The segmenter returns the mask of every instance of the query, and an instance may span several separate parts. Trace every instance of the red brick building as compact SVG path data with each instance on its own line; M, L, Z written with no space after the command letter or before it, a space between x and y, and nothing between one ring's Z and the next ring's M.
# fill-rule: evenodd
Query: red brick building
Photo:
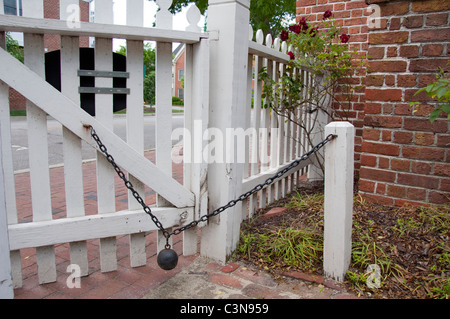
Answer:
M60 19L60 0L44 0L44 18L49 19ZM44 35L44 44L47 51L52 51L60 49L60 35ZM82 0L79 0L80 12L80 21L85 22L89 22L89 3ZM89 47L89 37L80 37L80 47Z
M173 62L173 96L179 97L182 100L184 100L184 92L183 83L185 68L185 44L180 44L173 52L174 57Z
M367 61L367 72L361 71L358 77L352 79L352 84L358 89L347 110L349 119L356 127L355 154L355 168L359 177L359 191L364 197L377 202L390 205L417 204L445 204L450 202L450 122L443 115L431 125L428 116L433 109L432 102L425 94L414 96L417 90L434 81L439 67L449 72L450 52L450 29L449 25L450 2L439 0L416 1L394 0L297 0L297 18L305 17L311 21L320 21L325 10L331 10L335 19L343 26L343 32L351 35L350 40L352 47L360 51ZM418 101L422 103L414 111L407 102Z

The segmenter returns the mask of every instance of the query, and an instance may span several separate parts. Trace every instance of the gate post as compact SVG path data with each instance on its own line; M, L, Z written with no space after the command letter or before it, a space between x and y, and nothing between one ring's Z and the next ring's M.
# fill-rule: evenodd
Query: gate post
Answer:
M325 275L339 281L343 281L351 261L352 239L351 241L352 229L353 199L354 171L354 147L355 129L353 125L347 122L332 122L325 127L325 136L332 134L338 135L338 137L326 145L325 152L325 176L324 221L324 271Z
M247 87L249 16L250 0L210 0L208 11L208 31L215 36L210 38L210 97L209 128L218 134L211 138L210 146L214 145L214 149L207 149L206 152L211 155L208 168L209 213L239 196L242 188L243 164L237 162L237 145L232 141L226 141L227 129L245 128L245 114ZM237 246L240 234L241 212L241 203L210 219L208 225L202 229L201 254L223 263L229 258ZM210 163L214 154L214 162ZM216 156L220 153L224 156ZM234 155L230 158L230 154Z

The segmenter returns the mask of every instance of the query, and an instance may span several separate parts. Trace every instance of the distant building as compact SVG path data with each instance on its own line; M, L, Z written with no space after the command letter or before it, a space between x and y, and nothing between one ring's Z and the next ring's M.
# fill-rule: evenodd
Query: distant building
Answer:
M183 82L184 84L185 64L185 44L180 44L173 52L173 96L179 97L182 100L184 100L184 87Z
M59 15L60 9L60 0L44 0L44 18L51 19L60 19ZM22 7L22 0L4 0L3 2L5 14L23 16ZM44 35L44 45L46 52L50 51L59 50L60 46L60 35ZM91 0L86 1L84 0L79 0L80 10L80 20L84 22L89 22L89 3ZM20 33L14 32L10 35L16 40L17 40L20 46L23 46L23 35ZM85 37L80 37L80 47L89 47L89 38Z

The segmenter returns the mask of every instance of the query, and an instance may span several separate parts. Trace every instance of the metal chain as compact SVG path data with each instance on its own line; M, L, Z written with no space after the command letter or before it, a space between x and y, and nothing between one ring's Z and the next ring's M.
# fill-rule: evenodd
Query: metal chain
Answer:
M266 187L272 184L283 176L289 171L296 167L303 161L307 160L312 155L316 153L338 135L330 134L324 140L315 146L308 152L274 175L266 179L263 183L259 184L249 191L241 195L236 199L230 201L225 205L218 208L212 212L204 215L197 220L195 220L184 226L178 228L170 232L164 228L162 224L155 215L153 215L151 210L140 195L134 188L132 183L127 179L125 174L116 163L112 155L108 153L106 146L102 142L93 127L90 125L91 135L92 137L97 144L101 152L105 155L107 160L113 167L118 176L122 179L126 187L137 201L143 208L144 212L149 215L156 226L163 234L167 241L166 248L170 248L169 240L172 235L177 235L191 228L196 227L199 223L208 221L210 218L218 215L229 208L233 207L238 203L245 200L252 195Z

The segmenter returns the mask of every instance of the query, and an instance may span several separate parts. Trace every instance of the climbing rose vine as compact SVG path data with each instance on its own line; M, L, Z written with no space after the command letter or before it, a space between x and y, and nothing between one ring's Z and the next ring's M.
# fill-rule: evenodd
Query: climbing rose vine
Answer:
M348 47L341 45L348 43L350 39L350 35L341 32L341 27L337 26L332 18L332 12L328 9L323 15L323 20L321 26L309 24L305 17L301 18L297 24L290 25L287 30L283 30L280 35L281 41L285 41L292 46L293 50L289 52L292 61L297 57L297 64L300 65L312 67L316 65L315 69L321 69L321 71L327 71L334 65L343 68L343 72L348 70L348 62L352 59L350 55L346 54Z
M305 119L298 114L314 114L313 117L318 115L320 110L328 114L332 119L343 118L342 114L331 107L332 102L341 103L343 99L336 99L333 94L338 87L341 95L346 89L353 90L350 86L345 86L345 78L350 78L358 67L357 60L352 59L356 53L349 50L350 35L343 33L342 28L335 23L332 12L328 10L323 14L322 20L313 24L303 17L295 24L291 25L280 33L280 39L286 42L289 48L288 53L290 60L284 69L279 70L273 69L268 71L266 66L260 72L260 79L263 84L263 107L270 108L277 114L298 125L305 132L310 145L313 145L310 135L312 134L314 124L312 126L303 122ZM312 76L307 79L303 76L305 70ZM272 72L279 72L276 76ZM352 101L350 96L347 101ZM341 105L340 111L344 109ZM316 123L313 118L312 123Z
M296 76L292 70L306 68L311 70L314 75L319 75L325 77L326 87L330 89L327 93L333 88L337 81L350 76L354 73L355 68L352 62L353 56L349 49L349 45L350 35L343 33L341 27L337 25L332 17L333 13L328 9L323 15L323 20L315 24L308 22L306 18L302 18L295 24L290 25L286 30L281 31L280 39L287 42L289 48L288 53L290 60L284 73L279 76L280 80L276 81L270 79L266 67L261 72L261 78L264 84L264 95L267 102L265 106L280 109L288 108L292 110L303 104L304 98L302 88L304 86L300 77ZM283 101L275 105L274 101Z

